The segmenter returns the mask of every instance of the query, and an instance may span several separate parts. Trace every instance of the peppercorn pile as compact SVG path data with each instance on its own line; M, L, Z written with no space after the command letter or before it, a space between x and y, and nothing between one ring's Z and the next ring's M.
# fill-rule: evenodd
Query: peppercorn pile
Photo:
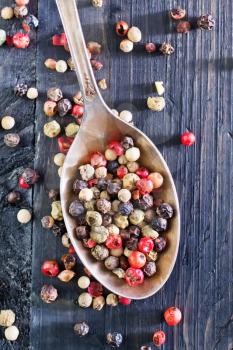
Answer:
M134 140L127 135L121 142L113 141L109 144L104 154L97 152L90 156L90 163L81 165L78 170L78 176L73 185L73 191L77 198L69 205L69 214L77 220L76 235L77 239L82 241L83 245L91 250L91 254L96 260L104 262L105 267L119 278L124 279L131 286L136 286L144 282L144 277L152 277L156 272L156 261L159 253L165 249L167 242L166 238L158 235L168 229L168 221L173 215L173 208L168 203L155 204L156 190L163 185L163 176L155 171L150 173L148 169L140 167L139 161L140 155L140 149L134 145Z

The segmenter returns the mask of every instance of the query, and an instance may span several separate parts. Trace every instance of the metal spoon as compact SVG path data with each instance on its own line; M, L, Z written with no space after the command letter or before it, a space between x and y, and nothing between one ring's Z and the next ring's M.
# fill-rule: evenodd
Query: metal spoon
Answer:
M116 117L105 103L100 93L96 83L87 53L85 41L83 35L75 0L56 0L58 8L67 38L73 62L75 66L78 79L85 103L85 113L80 130L77 135L67 155L63 168L60 187L62 208L65 222L70 239L78 255L82 262L88 269L95 278L107 288L118 295L134 299L142 299L151 296L161 288L167 280L171 273L176 260L178 250L180 234L180 217L178 200L173 180L168 167L162 156L150 139L139 130ZM119 279L105 268L103 263L95 261L89 251L76 239L74 230L76 225L75 220L71 218L68 212L69 205L73 198L72 189L72 183L76 177L78 166L88 161L91 153L97 151L103 151L110 140L119 140L125 135L132 136L141 151L140 161L143 166L147 167L152 171L157 171L161 173L165 179L161 195L163 200L171 204L175 210L175 216L171 221L168 232L165 234L169 242L168 247L158 260L157 267L157 273L151 278L145 279L144 283L136 287L129 287L124 280Z

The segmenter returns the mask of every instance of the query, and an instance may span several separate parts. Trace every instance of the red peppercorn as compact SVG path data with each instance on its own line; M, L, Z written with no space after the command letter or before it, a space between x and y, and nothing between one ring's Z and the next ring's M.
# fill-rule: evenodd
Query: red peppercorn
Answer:
M84 105L80 104L77 104L72 107L71 115L75 117L75 118L79 118L83 116L84 110Z
M124 297L120 297L119 295L119 299L118 299L120 304L125 305L130 305L132 301L131 299Z
M98 282L91 282L88 288L88 293L93 297L98 297L102 295L103 293L103 286Z
M156 45L153 43L146 43L145 46L145 50L149 53L155 52L156 50Z
M105 157L102 153L98 152L96 152L92 154L90 161L91 165L95 168L101 167L103 166L105 167L107 163L107 161Z
M88 239L84 239L83 242L83 246L90 249L95 247L97 243L90 238Z
M153 343L157 346L159 347L160 346L165 343L166 339L166 336L164 332L160 330L159 330L155 332L153 336Z
M127 33L129 29L129 27L128 23L122 20L116 23L116 25L115 30L117 35L120 36L125 36Z
M122 165L122 167L121 165L118 169L117 167L117 175L119 178L123 178L128 172L128 171L127 167L126 167Z
M122 239L120 235L116 235L112 234L111 236L110 234L105 243L105 245L106 245L108 249L118 249L122 247Z
M46 260L48 261L44 261L43 265L42 263L41 272L45 275L50 277L54 277L58 275L60 271L59 266L57 261L53 260Z
M124 154L124 150L123 147L122 147L120 142L116 141L112 141L108 146L109 149L113 149L116 152L117 156L120 156Z
M25 181L24 177L20 176L22 177L19 177L19 182L18 182L20 187L24 189L29 189L30 187L30 185Z
M133 287L143 283L144 279L144 274L142 270L140 269L136 269L131 267L126 270L125 277L126 281L128 284L128 285Z
M58 140L58 144L60 152L66 154L68 151L70 147L71 146L74 139L75 138L69 137L59 137Z
M181 143L185 146L192 146L194 144L196 140L195 135L191 132L186 132L182 134L181 139Z
M17 48L24 49L28 47L30 43L30 38L28 34L22 33L16 33L12 38L12 42L15 47Z
M136 172L137 175L141 178L147 178L149 174L149 171L145 168L139 168Z
M182 314L180 310L176 307L169 307L164 313L164 317L166 322L169 326L174 326L181 322L182 316Z
M88 187L90 188L94 186L98 183L98 179L90 179L92 180L88 180Z
M71 245L68 250L68 253L71 254L75 254L76 252L73 246Z
M138 244L138 248L140 252L145 253L145 254L151 252L153 250L154 246L154 244L152 239L148 237L144 237L142 238L141 238Z
M153 182L151 180L147 179L141 179L137 181L136 186L139 191L142 195L150 193L153 189Z
M146 258L145 256L142 252L136 251L132 251L129 256L128 259L130 266L137 269L138 268L140 268L144 266L146 262Z

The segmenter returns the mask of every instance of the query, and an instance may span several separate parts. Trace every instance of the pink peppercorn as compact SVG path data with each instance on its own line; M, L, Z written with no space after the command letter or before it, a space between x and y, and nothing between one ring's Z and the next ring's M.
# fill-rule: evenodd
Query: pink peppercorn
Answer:
M12 42L15 47L20 49L24 49L28 47L30 43L30 38L28 34L20 33L16 33L12 38Z
M186 132L182 134L181 139L181 143L185 146L192 146L195 142L196 139L194 134L191 132Z
M159 347L160 346L164 344L166 340L166 336L164 332L160 330L159 330L155 332L153 336L153 343L157 346Z
M118 299L120 304L125 305L130 305L132 301L131 299L124 297L119 297L119 299Z
M98 297L102 295L103 293L103 289L102 285L98 282L91 282L88 288L88 293L93 297Z
M108 146L108 148L113 150L115 151L117 156L120 156L124 154L124 150L123 147L122 147L120 142L116 141L112 141Z
M145 49L148 53L152 53L156 51L156 45L153 43L146 43L145 45Z
M149 174L149 171L145 168L139 168L136 172L137 175L141 178L147 178Z

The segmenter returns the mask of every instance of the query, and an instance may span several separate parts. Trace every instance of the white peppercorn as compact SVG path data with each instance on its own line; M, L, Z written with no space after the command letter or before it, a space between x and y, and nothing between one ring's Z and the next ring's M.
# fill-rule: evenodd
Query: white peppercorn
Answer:
M131 199L131 192L129 190L125 189L121 189L118 193L118 199L122 202L126 203L127 202Z
M126 278L125 277L125 271L121 268L116 268L111 271L119 278L122 279Z
M102 7L103 5L103 0L91 0L93 6L96 7Z
M0 326L7 327L12 326L15 321L15 314L12 310L8 309L9 310L1 310L0 313Z
M54 87L52 87L47 90L47 95L48 99L53 101L56 102L60 101L63 97L63 94L60 88Z
M76 136L76 135L79 130L79 125L75 123L69 123L65 128L65 133L67 137L72 137Z
M4 116L1 121L1 125L3 129L8 130L9 130L13 128L15 124L15 119L13 117L9 116Z
M109 235L108 229L103 226L98 226L100 227L93 227L90 234L90 238L94 241L99 244L104 243L107 239Z
M110 200L110 196L107 191L101 191L100 194L100 198L103 199Z
M148 97L147 102L147 104L148 108L152 110L153 111L159 112L163 110L165 107L165 100L164 98L160 96L155 96L157 97Z
M102 224L102 218L101 214L96 211L88 211L86 214L86 220L89 226L101 226Z
M128 163L127 157L126 159L125 155L122 155L118 157L118 161L120 163L118 164L125 165Z
M80 174L83 180L87 181L93 178L95 171L94 167L93 167L89 164L85 164L87 165L83 165L79 167Z
M114 307L118 305L118 296L112 293L111 293L107 295L106 300L106 304L110 306L113 306Z
M145 237L149 237L153 239L156 239L159 235L157 231L153 230L151 226L147 225L143 227L142 230L142 235Z
M65 155L62 153L57 153L54 157L54 161L55 165L58 165L56 166L62 167L64 163L65 159Z
M133 42L127 39L125 39L121 41L120 46L120 50L126 53L130 52L132 51L134 46Z
M41 290L40 294L41 298L44 302L49 304L57 300L58 294L57 289L51 285L44 285Z
M130 162L129 162L126 164L127 168L130 173L135 173L139 168L140 167L138 162L132 161Z
M110 110L112 111L113 115L119 117L119 112L115 109Z
M128 31L127 35L129 40L135 43L140 42L142 37L142 35L140 29L138 27L132 26L134 27L131 27Z
M109 234L114 235L118 235L120 232L119 228L114 224L111 224L107 226L107 227Z
M50 122L44 124L44 134L48 137L53 138L57 136L58 136L61 131L61 128L58 122L54 120Z
M54 219L55 220L61 221L63 220L63 216L62 212L61 203L60 201L56 201L52 202L51 206L52 210L51 211L51 215Z
M66 72L68 68L66 61L62 60L60 60L56 62L56 66L55 68L57 72L62 73Z
M163 85L164 83L161 81L155 81L155 87L159 96L163 95L165 91L165 89Z
M53 227L54 223L54 219L50 216L44 216L41 220L42 227L46 229L49 229Z
M20 223L24 224L28 223L31 219L32 216L30 211L26 209L21 209L17 214L17 219Z
M117 159L117 155L115 151L116 150L111 149L107 149L105 152L105 158L110 161L116 160Z
M125 155L127 159L129 162L133 162L137 161L140 157L140 149L136 147L132 147L128 149L127 149L125 153Z
M93 298L93 309L99 311L103 309L101 308L103 308L105 304L105 300L103 296L100 296Z
M101 178L105 178L107 175L107 168L102 166L100 168L99 166L96 170L95 168L95 176L97 179Z
M118 210L120 202L119 200L114 200L112 203L112 211L117 212L118 212Z
M12 7L7 6L1 9L1 17L6 20L12 19L14 16L14 11Z
M38 90L36 88L32 87L30 88L29 88L26 95L28 99L34 100L35 99L38 97Z
M98 81L98 86L101 88L99 89L105 90L108 88L107 84L106 79L102 79Z
M100 198L100 190L95 186L94 185L91 189L93 193L93 198L97 199Z
M96 202L94 199L91 200L87 202L84 202L84 206L86 210L90 210L94 211L95 210Z
M74 277L76 273L74 271L70 270L64 270L60 272L57 277L63 282L67 283L73 279L73 277Z
M140 178L139 176L133 173L128 173L130 174L126 174L123 179L123 188L125 188L131 191L135 190L136 182L141 179Z
M93 192L90 190L92 189L86 188L82 189L81 190L79 193L79 199L82 201L91 201L93 197Z
M129 218L130 222L134 225L137 225L141 223L142 221L143 223L144 217L144 213L143 211L139 209L135 209L130 215Z
M81 276L78 280L77 283L79 287L79 288L83 289L87 289L88 288L90 284L90 280L89 277L85 276Z
M59 167L58 170L58 174L60 178L62 175L62 173L63 167Z
M19 144L20 140L20 136L18 134L14 133L9 133L4 136L4 142L6 145L7 146L12 148L17 146Z
M132 252L132 250L131 250L126 247L124 249L124 254L126 257L130 257L129 256Z
M61 239L62 243L63 246L67 248L68 248L72 245L71 244L70 240L66 233L64 234L63 234Z
M5 334L5 338L10 341L14 341L17 340L17 339L19 335L19 331L17 327L13 325L11 326L7 328L6 327L4 334Z
M5 43L6 39L6 34L5 30L1 29L0 30L0 46L1 46Z
M119 213L114 216L114 221L117 226L122 229L125 229L129 224L129 222L126 216L124 216Z
M88 293L87 292L80 294L80 295L78 299L78 303L80 307L87 308L91 306L92 302L92 296Z
M25 6L15 6L14 9L14 13L15 17L22 19L22 18L27 16L28 12L28 8Z
M119 257L123 254L123 248L119 248L115 249L111 249L110 251L110 255L112 256Z
M96 245L93 249L92 247L91 253L93 257L97 260L101 261L106 259L109 255L109 251L105 246L101 245Z
M132 122L133 116L131 112L127 110L123 110L122 113L121 111L119 115L120 119L121 119L126 122L128 123Z

